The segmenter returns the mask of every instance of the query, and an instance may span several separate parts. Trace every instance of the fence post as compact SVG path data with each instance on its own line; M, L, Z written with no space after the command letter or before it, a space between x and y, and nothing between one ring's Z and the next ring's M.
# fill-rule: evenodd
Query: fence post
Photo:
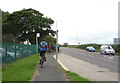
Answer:
M7 63L7 47L6 45L5 57L5 63Z
M15 46L15 61L16 59L16 44Z

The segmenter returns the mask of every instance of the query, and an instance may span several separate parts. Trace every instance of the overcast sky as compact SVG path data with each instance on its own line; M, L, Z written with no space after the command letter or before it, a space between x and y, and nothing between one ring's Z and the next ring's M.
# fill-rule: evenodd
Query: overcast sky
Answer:
M0 3L0 7L3 11L7 11L11 13L14 11L18 11L23 9L24 8L32 8L37 10L44 14L44 16L46 16L53 19L55 22L53 26L52 27L55 31L56 29L56 21L57 23L57 28L59 31L59 37L58 41L61 45L62 44L66 42L70 44L79 44L77 43L86 44L90 43L105 44L113 44L113 38L119 37L118 36L118 1L120 1L120 0L1 0Z

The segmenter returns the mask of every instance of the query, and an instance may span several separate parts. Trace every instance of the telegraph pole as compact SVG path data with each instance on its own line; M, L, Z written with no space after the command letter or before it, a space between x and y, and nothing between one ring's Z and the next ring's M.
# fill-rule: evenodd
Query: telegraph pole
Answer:
M57 24L57 20L56 22L56 62L58 59L58 35Z

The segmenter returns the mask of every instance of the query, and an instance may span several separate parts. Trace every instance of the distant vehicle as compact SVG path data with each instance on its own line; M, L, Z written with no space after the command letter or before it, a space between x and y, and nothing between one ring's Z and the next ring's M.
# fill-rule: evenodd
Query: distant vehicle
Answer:
M91 46L87 46L89 47L86 47L86 51L93 52L95 52L95 48Z
M115 54L115 50L109 45L102 45L100 48L101 54L110 54L114 55Z

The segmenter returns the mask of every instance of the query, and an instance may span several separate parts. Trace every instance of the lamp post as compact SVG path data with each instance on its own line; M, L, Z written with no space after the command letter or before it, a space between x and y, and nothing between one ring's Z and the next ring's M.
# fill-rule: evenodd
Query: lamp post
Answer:
M57 25L58 21L56 21L56 60L58 60L58 45L59 47L58 42L58 26ZM61 21L60 19L59 21Z
M57 55L58 51L58 30L56 30L56 60L58 60L58 53Z
M40 37L40 33L36 33L36 53L38 53L38 37Z
M58 33L57 24L57 20L56 23L56 62L58 59L58 53L57 55L58 51Z

